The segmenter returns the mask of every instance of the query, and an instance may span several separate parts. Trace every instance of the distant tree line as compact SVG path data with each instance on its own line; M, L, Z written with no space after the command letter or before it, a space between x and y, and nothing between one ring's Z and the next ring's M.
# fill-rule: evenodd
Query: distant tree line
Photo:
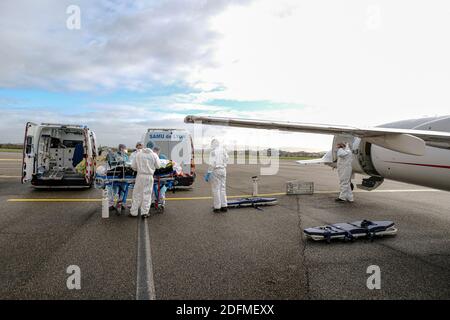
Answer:
M307 152L305 151L291 152L280 150L279 152L279 156L282 157L306 157L319 158L324 156L325 152Z
M279 157L284 157L288 158L292 157L294 158L298 157L313 158L321 158L326 153L324 152L312 152L302 151L294 152L279 150L278 153ZM272 155L272 151L269 147L269 149L261 150L259 152L255 150L235 151L237 150L234 151L234 156L237 158L238 154L245 155L245 157L247 157L252 153L253 155L260 154L266 154L270 157ZM210 151L208 150L202 150L196 149L195 152L198 153L204 153L204 152L208 153Z
M23 149L23 144L15 143L0 143L0 149Z
M322 157L325 153L326 152L312 152L302 151L294 152L279 150L278 153L279 157L305 157L318 158ZM272 154L272 149L268 149L259 151L259 153L267 154L269 156L273 155ZM248 156L250 152L249 150L246 150L244 155ZM237 153L235 150L235 155L236 157Z

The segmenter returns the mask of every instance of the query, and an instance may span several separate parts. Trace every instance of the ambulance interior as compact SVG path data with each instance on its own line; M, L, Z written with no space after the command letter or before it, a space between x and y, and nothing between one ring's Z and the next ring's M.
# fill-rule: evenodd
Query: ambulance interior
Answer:
M84 179L84 174L77 173L76 169L76 165L82 161L86 153L85 136L83 129L73 128L56 128L48 127L42 129L39 139L37 152L36 177L43 180Z

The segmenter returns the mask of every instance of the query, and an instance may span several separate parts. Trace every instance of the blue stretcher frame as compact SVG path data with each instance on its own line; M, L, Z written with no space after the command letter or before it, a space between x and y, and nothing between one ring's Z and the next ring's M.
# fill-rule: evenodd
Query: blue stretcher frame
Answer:
M161 192L160 192L162 187L167 187L167 191L172 190L175 186L175 177L171 174L170 176L164 175L155 175L154 178L153 188L153 192L155 195L155 209L159 210L160 208L163 210L164 203L165 199L161 200Z
M227 204L228 208L238 208L251 207L272 206L278 204L278 202L277 198L255 197L249 197L247 198L241 198L230 200L227 201Z
M124 207L126 205L128 196L129 190L134 188L136 176L130 176L120 177L114 176L100 175L96 174L95 178L94 183L95 188L100 189L104 189L109 186L113 187L115 183L122 183L125 185L123 197L121 202ZM176 170L171 173L162 175L154 175L153 189L155 196L155 208L159 208L161 202L160 195L160 191L163 186L167 186L167 190L172 190L175 186L175 178Z
M371 240L378 236L395 236L398 230L395 226L394 222L390 221L376 221L363 220L344 223L339 223L315 227L307 228L303 230L304 233L307 238L317 241L324 240L329 243L334 239L340 239L346 241L352 241L358 238L365 237L369 238Z

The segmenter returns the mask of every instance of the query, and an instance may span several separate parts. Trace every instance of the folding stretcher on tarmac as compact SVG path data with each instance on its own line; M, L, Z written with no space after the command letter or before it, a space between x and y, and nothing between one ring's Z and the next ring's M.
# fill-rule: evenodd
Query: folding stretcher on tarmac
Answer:
M124 189L122 199L118 199L118 203L123 208L127 208L126 204L129 190L134 188L136 177L136 173L130 166L119 166L109 170L103 175L96 173L94 187L98 189L103 189L104 194L103 198L108 198L108 187L112 188L116 185L120 185ZM162 168L156 170L154 175L153 190L153 201L152 205L158 212L162 213L164 210L164 201L161 197L163 193L161 191L163 187L165 190L173 190L176 184L175 176L178 175L171 164L168 167ZM106 206L103 202L101 206Z
M349 223L340 223L304 229L304 233L307 238L314 240L324 240L329 243L334 239L341 239L345 241L352 241L361 237L366 237L372 240L377 236L394 235L397 233L397 228L394 227L394 222L390 221L373 221L363 220Z
M252 207L257 209L262 206L269 206L276 205L278 202L277 198L268 197L264 197L258 196L258 179L257 175L252 177L253 185L253 197L240 198L227 201L228 208L235 208Z
M241 198L233 200L228 200L227 204L229 208L253 207L267 206L276 205L278 202L277 198L257 197L251 197L247 198Z

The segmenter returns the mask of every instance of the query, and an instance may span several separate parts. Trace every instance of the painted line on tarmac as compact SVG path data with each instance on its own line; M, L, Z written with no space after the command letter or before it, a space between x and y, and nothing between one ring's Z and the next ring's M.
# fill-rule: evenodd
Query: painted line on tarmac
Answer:
M19 179L17 178L21 178L21 176L12 176L4 175L0 175L0 179L5 178L6 179L15 178Z
M391 189L389 190L374 190L370 191L362 190L353 190L353 193L387 193L416 192L445 192L445 191L433 189ZM338 190L334 190L336 191L314 191L315 194L326 194L337 193L341 192Z
M360 190L356 190L353 192L362 193L370 193L368 192L375 193L390 193L409 192L446 192L442 190L432 189L393 189L391 190L376 190L370 191Z
M6 201L9 202L100 202L103 200L100 198L11 198ZM166 198L167 201L193 200L209 200L213 198L210 196L205 196L203 197L184 197L176 198L178 197L170 198ZM273 193L269 194L260 194L257 196L268 196L285 195L285 193ZM233 196L229 196L226 198L235 198L252 197L252 195L237 195Z
M7 200L7 202L101 202L102 198L12 198ZM390 190L375 190L371 191L359 190L355 190L354 193L398 193L421 192L445 192L445 191L433 189L392 189ZM180 197L166 198L167 201L178 201L201 200L209 200L213 198L210 196L200 196L198 197ZM314 194L332 194L339 193L339 190L319 190L314 192ZM274 196L287 195L283 192L278 193L258 194L258 197ZM252 197L252 195L248 194L238 195L228 196L229 199L234 198L245 198Z
M151 251L149 231L147 219L142 219L140 215L137 217L138 221L138 241L137 264L137 271L136 294L136 300L156 300L156 296L154 282L153 270L153 266L151 256Z
M90 198L86 199L76 198L67 198L63 199L53 198L15 198L11 199L8 199L7 202L100 202L103 200L100 198Z
M209 200L213 198L210 196L205 196L203 197L181 197L167 198L165 199L169 201L192 200ZM258 194L258 197L274 196L285 195L287 194L285 192L281 192L279 193L272 193L262 194ZM227 198L244 198L253 197L253 195L249 194L245 194L241 195L227 196Z
M3 158L5 159L0 159L0 161L11 161L18 162L23 160L21 159L13 159Z

